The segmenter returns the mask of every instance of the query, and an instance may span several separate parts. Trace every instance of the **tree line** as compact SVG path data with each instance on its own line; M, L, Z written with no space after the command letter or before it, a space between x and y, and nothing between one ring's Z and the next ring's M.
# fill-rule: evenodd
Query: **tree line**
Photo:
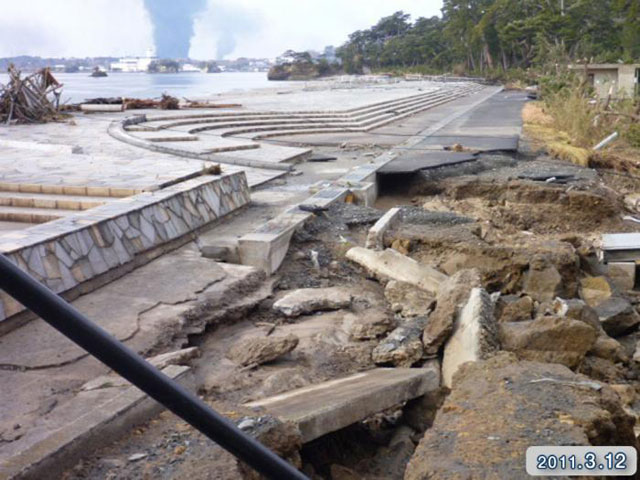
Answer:
M412 22L410 15L400 11L382 19L369 29L357 31L350 35L347 42L336 50L346 73L361 73L367 69L407 68L418 67L434 71L477 72L481 73L532 68L547 69L559 64L580 61L603 63L640 61L640 0L444 0L441 17L419 18Z

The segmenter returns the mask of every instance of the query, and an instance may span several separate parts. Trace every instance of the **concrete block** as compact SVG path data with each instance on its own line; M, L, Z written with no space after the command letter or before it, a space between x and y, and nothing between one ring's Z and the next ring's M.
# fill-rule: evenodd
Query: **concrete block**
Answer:
M636 262L612 262L608 264L608 277L616 287L623 291L633 290L636 278Z
M369 249L381 250L384 248L383 239L386 232L397 224L401 218L401 209L396 207L389 210L372 226L368 233L365 246Z
M381 252L369 250L361 247L354 247L348 251L346 255L348 259L359 264L371 272L376 276L385 280L390 279L408 283L429 292L437 294L440 285L449 277L434 268L420 263L392 249L387 249Z
M295 230L295 226L293 225L276 233L253 233L243 236L238 243L238 249L240 260L243 265L247 265L262 269L267 275L271 275L276 272L287 254L291 238Z
M473 362L485 359L491 354L498 350L498 339L497 326L494 314L494 305L489 295L484 289L474 287L465 306L457 315L454 325L453 333L445 345L442 368L443 385L451 388L453 376L461 365L467 362Z
M305 443L358 422L372 415L426 394L440 387L440 373L432 368L397 368L393 369L381 368L356 374L348 377L301 388L265 399L245 404L250 408L263 408L269 413L285 421L292 422L298 426Z

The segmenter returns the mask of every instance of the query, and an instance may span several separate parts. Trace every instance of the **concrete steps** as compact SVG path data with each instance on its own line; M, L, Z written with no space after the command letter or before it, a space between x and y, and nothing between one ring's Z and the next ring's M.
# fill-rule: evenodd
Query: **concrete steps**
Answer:
M113 200L108 197L80 196L48 194L35 194L15 192L8 192L0 191L0 207L18 207L27 208L50 209L71 210L78 211L85 210L102 205L107 202Z
M344 378L309 386L246 404L250 408L260 408L284 421L295 423L301 432L305 443L363 420L372 415L402 404L410 400L440 389L440 376L439 361L427 362L424 368L380 368L360 373Z
M0 221L28 223L43 223L59 219L77 213L77 211L60 209L46 208L15 207L7 206L2 206L0 209Z
M388 124L461 97L475 93L483 87L476 84L458 84L454 86L444 86L435 90L340 111L270 111L262 112L216 111L179 115L175 114L128 120L109 129L111 136L129 144L155 151L193 158L206 157L211 154L224 153L219 159L207 158L214 161L252 167L271 168L280 163L294 161L302 157L304 153L283 150L263 152L264 146L253 141L271 137L302 134L356 132L365 132ZM247 154L234 154L234 152L250 150Z

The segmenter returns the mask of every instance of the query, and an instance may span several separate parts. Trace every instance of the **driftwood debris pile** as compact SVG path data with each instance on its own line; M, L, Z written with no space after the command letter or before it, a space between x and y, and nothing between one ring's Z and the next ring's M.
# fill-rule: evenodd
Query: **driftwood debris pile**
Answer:
M21 72L12 65L8 68L9 80L7 85L0 84L0 122L8 124L15 123L40 123L58 120L64 117L60 114L59 105L62 86L52 74L49 68L45 68L23 78L21 76Z

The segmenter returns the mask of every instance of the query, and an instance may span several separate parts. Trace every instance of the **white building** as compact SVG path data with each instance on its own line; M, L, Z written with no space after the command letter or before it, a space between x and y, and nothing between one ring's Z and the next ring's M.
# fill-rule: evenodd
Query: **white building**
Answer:
M118 62L111 63L110 68L113 71L128 72L126 73L137 72L146 72L150 64L157 59L153 49L149 49L146 57L130 57L120 58Z

